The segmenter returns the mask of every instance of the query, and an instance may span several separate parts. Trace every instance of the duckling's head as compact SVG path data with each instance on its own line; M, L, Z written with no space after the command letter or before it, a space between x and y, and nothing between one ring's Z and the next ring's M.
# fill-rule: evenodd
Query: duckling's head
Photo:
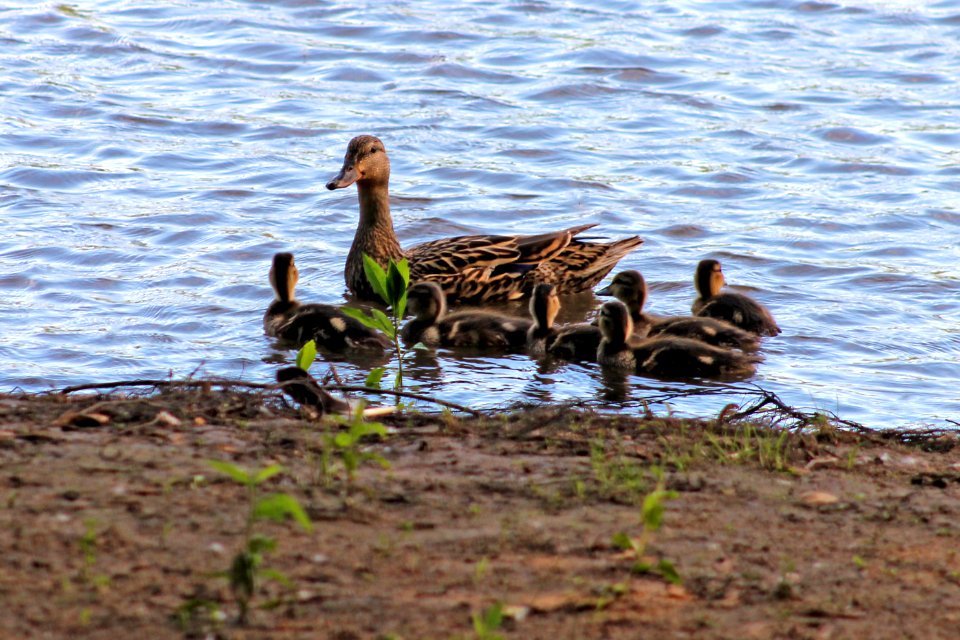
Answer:
M283 252L274 255L272 265L269 274L270 283L274 290L277 301L289 302L294 300L294 290L299 277L293 254Z
M538 329L548 329L553 326L557 315L560 309L560 302L554 285L542 283L536 285L530 300L529 306L529 310L534 322Z
M360 184L385 184L389 181L390 165L384 145L380 139L371 135L361 135L352 139L348 145L343 165L340 171L326 186L331 190L348 187L356 182Z
M595 293L603 296L610 295L625 303L631 311L640 312L643 308L647 295L647 288L644 277L637 270L626 270L617 274L609 285Z
M420 282L410 286L407 291L407 307L410 312L417 320L434 322L444 315L446 311L446 302L445 295L440 286L433 282Z
M603 340L613 344L625 344L628 340L633 331L633 323L628 309L621 301L610 301L601 306L599 317L599 326Z
M700 261L697 267L695 275L695 287L700 296L705 299L718 295L725 282L720 262L713 259L705 259Z

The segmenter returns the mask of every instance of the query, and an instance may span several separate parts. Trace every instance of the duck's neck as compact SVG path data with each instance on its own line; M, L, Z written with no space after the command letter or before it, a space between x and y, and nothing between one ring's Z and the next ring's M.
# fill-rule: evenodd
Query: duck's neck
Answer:
M355 237L348 256L345 271L345 277L348 288L361 297L376 299L374 292L367 281L363 267L363 254L367 254L386 269L389 259L399 260L404 256L394 230L390 211L388 186L386 182L372 184L365 181L357 182L360 210L360 217Z

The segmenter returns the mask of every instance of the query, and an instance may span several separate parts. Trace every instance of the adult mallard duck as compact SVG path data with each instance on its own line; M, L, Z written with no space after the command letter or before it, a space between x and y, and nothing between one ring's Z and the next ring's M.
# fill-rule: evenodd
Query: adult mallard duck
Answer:
M386 349L393 345L386 337L345 314L336 306L323 304L302 304L295 299L294 290L299 277L292 253L276 253L273 258L269 276L276 297L264 314L263 323L265 333L300 346L313 338L318 346L333 351L342 351L348 349Z
M402 328L401 338L408 345L420 342L427 346L491 348L521 351L526 344L528 333L533 323L530 319L512 317L482 310L470 310L447 314L446 295L436 282L418 282L410 286L407 293L407 308L414 317Z
M597 291L597 295L611 295L625 304L630 312L635 334L642 336L670 335L694 339L717 346L736 348L748 351L755 351L760 346L758 337L723 320L711 317L685 316L654 317L643 312L648 293L646 281L638 271L629 270L618 273L607 287Z
M632 324L629 311L622 302L613 301L604 304L600 310L599 325L602 336L597 356L598 362L603 366L659 377L672 379L709 378L735 379L748 377L753 374L760 359L756 356L714 346L692 339L673 336L659 336L645 339L631 346Z
M363 299L377 299L365 276L362 256L366 253L385 268L389 259L408 258L410 265L412 282L433 281L440 285L450 301L477 303L520 298L530 292L536 282L555 284L560 294L589 289L604 278L622 257L643 242L638 236L604 244L579 240L574 237L595 225L581 225L560 231L530 236L504 235L473 235L434 240L403 250L395 234L389 206L390 163L383 142L374 136L362 135L350 140L341 171L325 185L331 190L348 187L356 182L359 197L360 219L345 267L345 280L349 290Z
M746 295L730 292L721 292L725 280L720 262L712 259L704 259L699 262L695 274L695 286L699 296L692 305L692 310L695 315L722 319L744 330L763 336L775 336L781 333L781 330L768 310L759 303Z

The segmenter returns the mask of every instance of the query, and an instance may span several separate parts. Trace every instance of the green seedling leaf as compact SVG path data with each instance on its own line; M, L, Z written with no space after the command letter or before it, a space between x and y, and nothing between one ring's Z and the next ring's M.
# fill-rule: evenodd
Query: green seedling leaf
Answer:
M250 486L252 482L251 476L245 471L239 467L231 463L224 461L208 460L207 464L214 469L229 476L238 483L243 485Z
M256 565L259 564L259 559L252 555L246 552L240 552L234 558L229 571L229 581L231 588L238 597L247 600L253 595L254 587Z
M353 441L356 441L363 437L371 435L377 435L383 438L387 436L387 429L382 423L376 422L360 422L353 425L350 429L349 434Z
M500 634L492 633L501 627L503 620L503 607L502 603L498 602L479 614L473 614L472 618L474 630L478 637L484 640L492 640L501 638Z
M364 383L366 387L377 389L381 389L381 382L386 370L384 367L378 367L371 370Z
M676 585L681 585L682 580L678 572L672 562L666 559L661 559L658 563L657 568L658 572L669 582Z
M264 482L268 479L284 471L283 467L278 464L273 464L261 470L255 474L252 480L253 484L258 485Z
M264 568L259 570L258 574L267 579L278 583L285 587L289 588L292 584L289 578L282 572L278 570L270 568Z
M340 432L333 438L333 442L336 447L342 449L346 449L352 446L356 439L351 433L344 432Z
M347 316L357 320L369 328L378 329L380 328L380 324L363 310L349 307L341 307L341 311Z
M650 563L642 561L638 561L633 565L631 569L633 573L640 574L648 574L652 572L654 568Z
M392 259L388 265L386 286L389 298L388 303L397 310L397 306L400 300L405 294L408 284L409 274L405 277L399 265L395 262ZM398 310L397 316L402 317Z
M297 354L295 362L296 366L305 371L307 371L314 361L317 355L316 344L314 340L309 340L300 349Z
M407 293L405 289L400 297L393 306L393 312L398 321L404 319L407 302Z
M371 310L371 315L378 324L379 325L375 327L382 331L392 340L395 339L396 329L391 319L382 311L373 307Z
M613 535L611 541L614 546L620 549L627 551L635 550L635 542L629 535L622 531Z
M275 521L282 521L288 516L292 517L305 531L312 532L312 523L297 500L288 494L277 493L269 495L259 499L253 508L253 518L258 519L267 519Z
M265 553L269 553L275 550L277 546L277 541L273 538L258 534L251 537L247 544L247 553L259 558Z
M416 350L420 350L427 351L430 349L425 344L421 342L418 342L412 346L412 349Z
M387 305L391 303L387 287L387 275L383 268L372 258L368 254L363 254L363 261L364 271L367 279L374 291Z

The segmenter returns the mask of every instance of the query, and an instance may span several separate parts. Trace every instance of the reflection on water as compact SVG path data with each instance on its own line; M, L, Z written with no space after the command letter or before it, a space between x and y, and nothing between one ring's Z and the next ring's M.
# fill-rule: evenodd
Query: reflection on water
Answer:
M382 136L392 156L394 217L404 244L457 233L535 232L592 221L602 237L641 235L647 242L621 265L641 270L651 285L651 312L685 314L692 299L692 267L704 256L722 259L727 277L772 308L786 333L767 343L756 383L803 407L827 409L876 427L945 422L959 414L954 382L960 377L960 290L958 125L959 1L926 4L868 0L828 3L774 1L637 3L603 0L563 2L373 2L179 3L108 1L65 4L15 1L0 8L0 196L5 232L0 239L0 388L40 389L107 378L202 374L270 380L277 363L291 359L260 334L260 315L271 297L266 275L273 252L294 251L301 266L301 298L322 302L342 301L342 267L356 224L356 192L327 193L322 184L338 169L349 137L367 132ZM462 356L444 352L410 356L409 379L422 390L479 407L572 400L639 412L658 387L636 377L618 380L590 365L540 365L521 356ZM724 394L669 401L675 411L710 414L739 397L735 388ZM339 359L332 363L346 381L359 382L376 362ZM598 302L590 295L565 300L564 321L581 320Z

